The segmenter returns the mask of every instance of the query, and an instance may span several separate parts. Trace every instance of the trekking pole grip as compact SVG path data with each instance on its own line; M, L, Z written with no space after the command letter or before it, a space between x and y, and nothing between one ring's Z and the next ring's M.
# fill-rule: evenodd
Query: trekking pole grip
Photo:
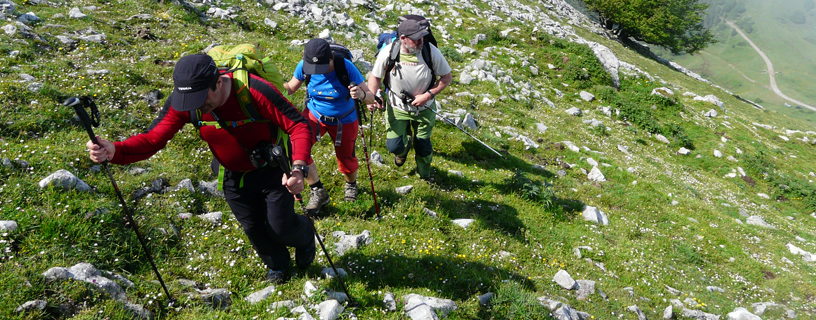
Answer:
M93 122L85 110L85 106L81 98L73 97L68 99L64 102L64 106L73 107L77 115L80 119L85 129L88 134L91 141L95 144L100 145L92 128Z

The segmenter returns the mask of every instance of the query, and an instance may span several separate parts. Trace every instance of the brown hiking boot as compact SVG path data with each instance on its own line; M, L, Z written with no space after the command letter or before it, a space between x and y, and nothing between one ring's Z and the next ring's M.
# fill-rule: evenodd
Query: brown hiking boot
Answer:
M325 205L329 203L331 200L325 188L312 188L310 194L309 202L306 206L306 211L310 216L314 216L318 214L320 209Z
M356 201L358 194L358 186L357 182L351 183L346 182L344 190L344 197L345 201L349 202L353 202Z
M394 160L395 164L397 167L401 167L406 162L407 158L407 156L401 157L399 155L395 155Z

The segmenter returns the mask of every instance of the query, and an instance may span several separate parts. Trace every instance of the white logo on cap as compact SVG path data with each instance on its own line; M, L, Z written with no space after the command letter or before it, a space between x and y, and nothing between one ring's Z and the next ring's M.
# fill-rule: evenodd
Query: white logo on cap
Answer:
M317 63L319 59L317 57L313 57L312 60L312 61L316 63L316 61Z
M178 87L178 90L183 91L192 90L192 88L190 87Z

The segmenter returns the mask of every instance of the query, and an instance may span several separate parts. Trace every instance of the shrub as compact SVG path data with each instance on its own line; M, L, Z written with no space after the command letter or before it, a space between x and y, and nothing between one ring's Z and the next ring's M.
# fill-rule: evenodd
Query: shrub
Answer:
M510 192L516 193L523 198L538 202L546 207L550 207L554 201L554 192L550 183L537 181L533 180L526 176L522 170L516 169L514 176L505 180L505 183Z
M455 48L446 46L441 48L440 49L440 50L442 54L448 61L460 62L464 61L462 56Z

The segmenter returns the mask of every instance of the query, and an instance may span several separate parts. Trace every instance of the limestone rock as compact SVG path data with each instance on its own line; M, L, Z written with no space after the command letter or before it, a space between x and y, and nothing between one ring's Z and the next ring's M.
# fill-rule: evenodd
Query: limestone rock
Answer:
M581 109L580 109L576 107L573 107L565 111L568 114L574 116L580 116L582 113Z
M406 186L395 188L395 190L398 194L405 195L406 195L412 191L413 187L412 185L407 185L409 186Z
M607 215L595 207L591 206L585 206L582 215L584 220L594 222L603 225L609 225L609 221Z
M570 275L567 271L563 270L559 270L553 278L553 281L560 285L562 287L568 290L575 289L577 283ZM593 288L594 290L594 285Z
M738 307L733 311L727 314L727 320L761 320L760 316L755 315L747 310L747 309L740 307Z
M595 100L595 96L592 94L586 91L581 91L579 94L582 100L583 99L585 101L590 102Z
M269 286L261 290L254 292L245 298L244 300L250 302L251 304L255 304L264 300L276 292L275 286Z
M8 220L0 220L0 232L13 232L17 230L18 229L18 225L16 221Z
M455 219L451 221L451 222L465 229L466 229L476 220L472 219Z
M75 189L81 191L92 191L91 187L83 181L75 176L71 172L61 169L45 178L39 182L39 188L45 188L48 186L60 187L64 189Z
M598 167L594 165L592 169L589 173L587 177L590 181L603 182L607 181L605 177Z

